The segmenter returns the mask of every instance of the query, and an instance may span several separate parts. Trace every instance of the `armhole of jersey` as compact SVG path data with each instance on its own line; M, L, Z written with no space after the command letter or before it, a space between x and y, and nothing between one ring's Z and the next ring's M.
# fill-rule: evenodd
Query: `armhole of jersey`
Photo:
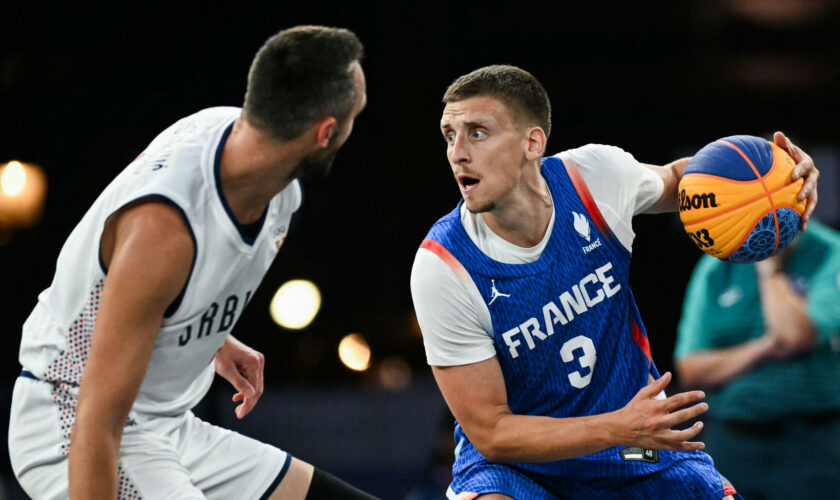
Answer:
M606 242L628 260L631 255L625 246L619 241L607 223L590 192L574 160L568 154L560 158L575 189L585 208Z
M176 209L181 216L185 223L189 232L193 245L194 255L188 276L184 286L172 303L167 308L164 314L164 318L169 318L176 312L186 292L198 255L197 241L194 233L188 218L181 206L166 196L159 194L148 194L134 199L122 205L110 213L105 220L105 225L115 213L129 205L143 200L156 199ZM101 239L104 234L105 227L103 225L99 240L97 252L99 264L103 273L107 275L108 270L102 257L101 246Z
M631 317L627 319L634 339L636 343L647 359L652 373L656 370L653 364L649 341L646 335Z
M440 258L454 273L461 283L468 296L472 301L476 310L478 322L485 330L492 340L494 336L492 318L482 298L481 294L472 278L462 264L440 243L431 239L427 238L421 243L420 247L431 252Z
M471 282L471 279L468 273L461 263L440 243L434 240L426 238L420 245L420 247L430 251L436 255L446 264L450 267L464 286L468 289Z

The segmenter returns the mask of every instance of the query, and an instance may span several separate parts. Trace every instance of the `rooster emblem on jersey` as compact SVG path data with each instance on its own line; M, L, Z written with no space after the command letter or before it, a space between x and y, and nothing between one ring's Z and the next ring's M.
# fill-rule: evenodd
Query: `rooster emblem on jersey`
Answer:
M590 226L587 218L583 215L575 212L571 212L573 216L573 226L580 236L584 238L589 242L591 238L590 231Z

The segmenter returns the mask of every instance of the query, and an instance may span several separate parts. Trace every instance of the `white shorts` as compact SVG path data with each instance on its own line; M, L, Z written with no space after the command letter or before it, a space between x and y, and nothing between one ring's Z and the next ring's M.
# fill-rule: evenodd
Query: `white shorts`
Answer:
M269 496L288 470L291 456L284 451L229 430L207 424L190 412L176 417L146 416L131 412L121 440L118 468L119 472L118 499L256 499ZM75 415L77 388L59 385L20 376L16 381L12 400L8 442L12 468L23 489L34 499L68 499L68 453L70 432Z

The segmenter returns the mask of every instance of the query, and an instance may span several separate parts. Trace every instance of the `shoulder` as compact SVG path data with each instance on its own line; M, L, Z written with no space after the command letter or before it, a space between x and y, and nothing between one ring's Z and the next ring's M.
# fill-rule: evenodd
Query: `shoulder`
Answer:
M425 304L435 304L435 308L442 307L441 301L449 304L460 302L468 303L472 301L469 297L471 292L478 293L472 280L460 262L443 246L433 240L426 239L417 251L412 268L410 282L411 291L418 314Z
M421 246L417 252L411 274L411 293L417 320L421 330L428 363L434 366L451 366L469 364L485 360L495 354L492 336L492 323L478 291L467 276L459 275L443 257Z
M151 271L147 264L154 261L154 268L170 274L176 279L191 266L195 253L195 239L189 224L180 208L165 199L157 197L149 197L125 205L110 217L103 231L100 254L103 270L107 273L117 255L123 262L144 263L137 268Z
M583 146L558 153L555 157L561 158L572 158L584 180L590 187L605 184L616 186L627 182L631 182L638 177L646 174L646 168L629 153L617 146L598 144L588 144Z
M154 172L154 178L181 174L186 170L197 169L203 162L210 166L215 158L215 152L209 149L218 143L229 125L235 121L241 112L240 108L230 107L217 107L204 109L180 119L161 131L132 162L129 166L136 175L146 171Z
M184 241L186 236L186 241L189 242L189 232L184 214L180 207L166 198L155 196L150 196L127 205L114 215L114 224L119 227L123 226L142 231L146 235L155 237L155 241L161 240Z
M411 273L411 282L412 292L417 291L419 292L429 288L433 288L434 284L441 274L445 274L448 267L436 253L429 249L421 246L416 252Z
M274 201L275 199L278 212L283 212L294 213L299 209L303 202L304 196L302 185L299 180L296 179L291 182L281 191L274 196Z
M455 284L460 282L455 271L452 267L453 262L447 262L454 259L445 247L434 240L426 239L416 253L411 273L411 283L412 293L425 293L440 289L445 282Z
M618 167L638 163L632 155L621 148L616 146L591 143L580 147L563 151L555 155L561 159L565 156L571 157L578 165L581 170L586 169Z
M148 241L152 246L159 245L164 245L192 250L193 244L188 222L182 209L166 197L150 196L125 205L121 208L108 220L107 225L115 228L118 237L129 237L135 235Z

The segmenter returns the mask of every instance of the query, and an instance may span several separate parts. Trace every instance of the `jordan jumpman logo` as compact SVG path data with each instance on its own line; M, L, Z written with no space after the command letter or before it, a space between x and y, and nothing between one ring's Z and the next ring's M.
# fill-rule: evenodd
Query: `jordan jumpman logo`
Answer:
M499 292L495 286L495 280L491 278L491 287L492 285L491 294L491 299L488 305L492 305L492 304L497 298L502 297L510 297L510 294L507 294Z

